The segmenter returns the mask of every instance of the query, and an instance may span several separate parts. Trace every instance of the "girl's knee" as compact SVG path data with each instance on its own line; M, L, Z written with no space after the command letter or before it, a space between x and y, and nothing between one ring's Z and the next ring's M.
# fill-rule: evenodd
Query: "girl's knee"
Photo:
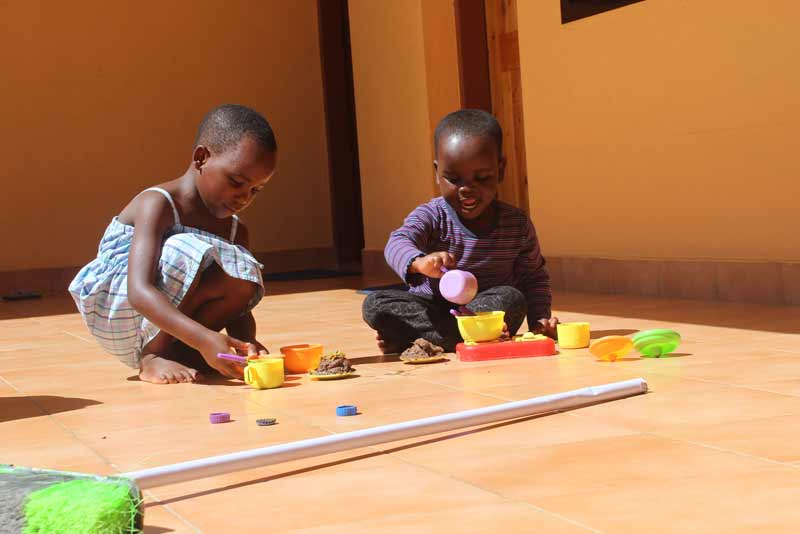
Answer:
M225 293L232 298L236 298L246 304L254 297L258 288L258 285L252 282L232 277L230 277L229 288Z
M228 275L218 264L214 263L206 269L200 282L201 287L205 290L214 293L223 298L230 298L243 299L249 302L255 294L258 288L257 284L253 282Z

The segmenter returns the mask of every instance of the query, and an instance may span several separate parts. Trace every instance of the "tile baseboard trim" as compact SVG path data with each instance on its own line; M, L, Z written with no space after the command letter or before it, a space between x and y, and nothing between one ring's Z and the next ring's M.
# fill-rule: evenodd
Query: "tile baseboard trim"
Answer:
M379 279L394 280L398 283L402 282L388 265L385 259L383 250L376 250L362 249L362 271L365 278L372 279Z
M562 291L617 294L700 300L714 300L736 302L749 302L776 305L800 305L800 262L711 260L633 259L617 259L593 257L549 256L547 260L553 288ZM385 262L382 250L364 250L362 252L362 263L365 276L397 278Z
M800 305L800 262L711 260L635 259L619 259L588 257L555 256L547 258L553 288L557 290L596 293L608 293L657 297L756 303L776 305Z

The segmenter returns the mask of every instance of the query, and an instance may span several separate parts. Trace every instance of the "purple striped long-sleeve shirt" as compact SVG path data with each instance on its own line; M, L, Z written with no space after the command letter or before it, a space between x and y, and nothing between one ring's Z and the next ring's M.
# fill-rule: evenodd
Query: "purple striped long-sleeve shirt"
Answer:
M419 274L408 274L408 268L415 258L434 252L443 251L451 253L455 258L459 269L469 271L477 277L479 291L504 284L515 287L525 295L528 307L528 320L529 325L541 318L549 318L551 314L551 292L549 275L538 242L533 224L523 211L503 202L495 201L498 214L498 225L487 234L478 236L462 224L457 215L442 197L437 197L413 210L405 220L403 226L391 233L384 252L387 263L409 286L412 293L433 295L439 293L437 279L431 279Z

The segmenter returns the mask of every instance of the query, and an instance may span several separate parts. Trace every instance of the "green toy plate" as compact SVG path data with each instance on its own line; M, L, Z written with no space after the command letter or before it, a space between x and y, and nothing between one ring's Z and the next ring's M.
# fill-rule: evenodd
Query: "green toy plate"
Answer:
M636 333L632 337L634 348L645 357L650 357L657 358L668 354L674 351L679 345L681 341L681 335L674 330L666 329L656 329Z

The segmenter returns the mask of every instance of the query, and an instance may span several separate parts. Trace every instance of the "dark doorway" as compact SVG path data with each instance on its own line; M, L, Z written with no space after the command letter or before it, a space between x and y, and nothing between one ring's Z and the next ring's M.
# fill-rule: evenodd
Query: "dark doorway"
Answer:
M349 27L348 0L317 0L320 44L330 181L333 235L338 267L345 270L360 270L364 236L361 200L360 178Z
M561 14L562 24L601 13L607 11L639 2L644 0L561 0Z
M456 33L458 53L461 96L461 107L492 112L492 101L490 80L489 59L487 44L486 19L484 0L455 0L454 6L456 26Z

